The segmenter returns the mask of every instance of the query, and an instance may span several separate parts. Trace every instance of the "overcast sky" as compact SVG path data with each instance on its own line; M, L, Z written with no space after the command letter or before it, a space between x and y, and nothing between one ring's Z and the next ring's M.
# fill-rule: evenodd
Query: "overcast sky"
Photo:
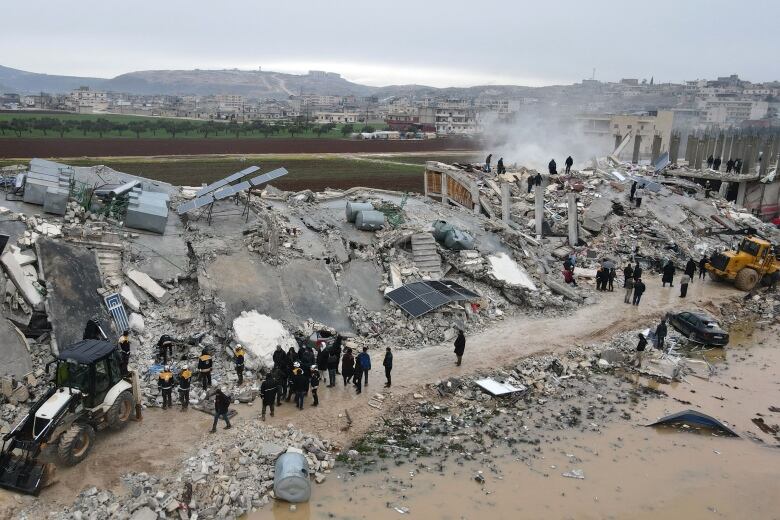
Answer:
M126 72L151 69L240 68L299 73L315 68L338 72L349 80L372 85L417 83L438 86L466 86L478 84L518 84L534 86L576 82L595 74L599 80L618 80L623 77L654 78L656 82L679 81L736 73L752 81L780 80L780 0L657 0L650 2L591 0L541 0L537 1L451 0L289 0L270 2L259 0L136 0L121 2L109 0L43 0L35 2L3 1L0 31L0 65L36 72L71 75L110 77Z

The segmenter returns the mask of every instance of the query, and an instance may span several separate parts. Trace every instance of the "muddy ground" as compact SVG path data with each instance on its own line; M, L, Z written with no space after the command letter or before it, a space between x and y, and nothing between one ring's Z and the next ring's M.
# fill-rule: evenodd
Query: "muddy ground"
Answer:
M371 371L370 383L363 395L357 396L350 387L322 388L320 408L307 407L300 413L289 404L283 405L269 422L283 427L290 423L332 440L345 449L375 427L381 418L391 414L399 403L406 402L427 383L513 362L518 359L542 352L563 351L575 345L588 345L609 339L615 334L653 323L663 312L696 303L705 307L728 301L738 293L733 288L711 282L692 284L688 301L681 303L675 292L651 285L639 308L622 304L622 293L600 293L596 304L580 308L568 317L533 319L520 316L508 318L496 328L468 339L464 367L454 367L451 344L399 352L395 354L394 384L381 409L370 408L368 401L373 394L382 390L382 370ZM43 491L39 499L52 510L71 504L79 490L92 485L123 493L120 476L127 471L152 471L165 474L165 468L174 468L178 461L196 452L198 445L207 440L211 417L194 410L183 413L177 411L146 410L143 422L131 424L123 433L100 433L95 449L84 464L58 472L60 482ZM3 492L0 496L0 508L8 508L29 503L30 498ZM241 419L259 414L258 403L237 406ZM329 476L328 486L338 482L336 471ZM374 352L374 365L379 368L381 353ZM330 491L320 495L322 487L314 487L316 496L326 496ZM346 410L353 420L347 428ZM219 435L231 435L231 431Z

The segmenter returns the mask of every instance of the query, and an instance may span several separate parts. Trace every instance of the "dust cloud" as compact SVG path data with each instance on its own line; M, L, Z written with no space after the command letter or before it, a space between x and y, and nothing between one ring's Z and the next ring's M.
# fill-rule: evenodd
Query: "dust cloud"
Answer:
M506 165L515 164L533 168L546 173L549 160L555 158L559 172L563 170L566 157L571 155L574 161L574 168L579 169L592 164L594 157L602 157L611 152L612 136L604 137L585 133L583 126L572 116L528 114L518 114L514 121L503 121L496 119L482 121L485 131L486 153L493 153L493 165L502 156Z

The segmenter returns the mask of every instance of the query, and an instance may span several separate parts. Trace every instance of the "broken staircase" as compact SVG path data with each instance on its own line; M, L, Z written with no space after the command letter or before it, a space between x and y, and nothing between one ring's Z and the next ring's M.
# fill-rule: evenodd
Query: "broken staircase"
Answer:
M441 259L437 249L437 244L432 234L428 233L421 233L412 235L411 240L414 266L423 274L433 279L437 279L441 277Z

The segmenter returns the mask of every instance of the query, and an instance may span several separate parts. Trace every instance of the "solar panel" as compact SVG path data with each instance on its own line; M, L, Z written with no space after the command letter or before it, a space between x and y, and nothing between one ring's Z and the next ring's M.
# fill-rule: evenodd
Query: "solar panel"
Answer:
M252 166L247 168L215 182L197 191L195 196L200 197L230 183L240 179L259 170L259 166Z
M252 186L257 186L260 184L265 183L288 174L289 172L283 167L281 167L264 174L255 177L250 180Z
M479 298L479 295L451 281L445 280L443 281L430 281L412 282L389 292L386 296L402 308L406 312L414 317L418 317L450 302Z
M228 197L240 192L250 187L251 185L249 181L245 181L231 186L227 186L219 190L214 193L214 200L221 200Z
M214 202L214 197L212 194L208 194L208 195L194 199L178 206L176 210L179 215L183 214L187 212L204 206Z

